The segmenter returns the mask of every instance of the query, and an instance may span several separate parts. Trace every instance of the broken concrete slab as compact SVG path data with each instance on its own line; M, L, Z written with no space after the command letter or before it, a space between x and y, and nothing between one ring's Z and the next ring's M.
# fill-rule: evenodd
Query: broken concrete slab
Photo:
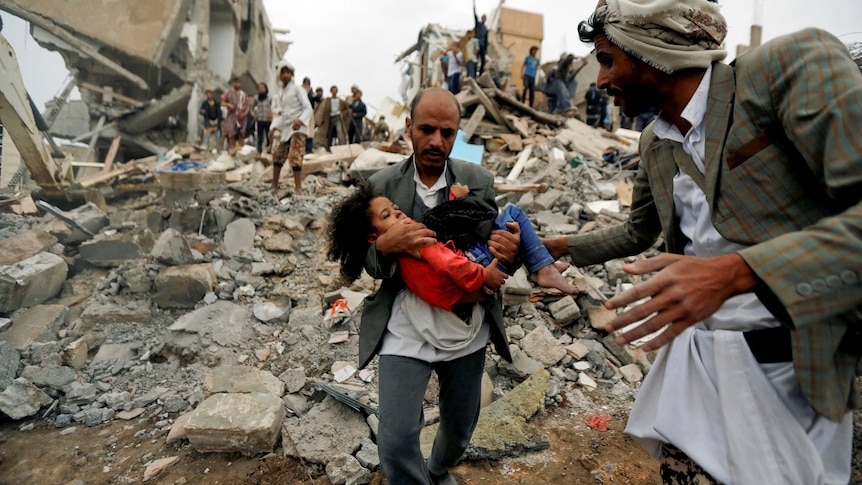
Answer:
M289 319L291 307L289 303L285 305L281 305L268 301L256 303L252 308L252 312L255 317L262 322L266 323L271 322L287 322Z
M279 397L283 396L286 384L270 373L250 366L221 366L213 369L207 374L203 384L203 388L206 395L210 395L218 393L269 393Z
M269 251L276 252L294 252L294 247L293 249L294 239L288 232L279 232L267 237L264 241L264 248Z
M342 453L349 454L354 453L364 438L368 438L370 430L362 415L328 395L321 403L313 407L308 413L301 417L285 419L285 425L291 437L283 439L285 456L300 457L306 461L324 465L331 456Z
M629 364L619 368L619 372L628 383L632 383L639 382L644 378L643 373L639 365L635 364Z
M650 370L652 363L647 353L642 348L629 345L620 346L616 341L616 334L609 334L602 339L602 343L607 351L625 365L636 363L640 365L646 373Z
M13 316L13 323L9 329L4 332L0 333L0 341L6 340L15 350L22 351L35 341L46 342L56 340L56 333L65 317L67 309L64 305L36 305Z
M187 438L187 433L185 427L192 415L193 411L184 414L175 419L169 432L166 439L166 444L170 444Z
M605 330L606 324L616 317L616 313L614 310L610 310L602 306L589 307L587 311L588 318L592 328L599 330Z
M149 464L145 470L142 482L146 482L154 478L164 470L176 464L179 460L178 455L159 459Z
M76 370L82 369L86 364L88 353L88 347L86 339L82 337L68 344L64 350L62 357L62 362Z
M505 457L518 456L528 452L547 449L550 445L549 438L527 420L544 406L544 400L550 375L546 370L541 369L501 398L481 410L478 422L469 445L462 459L475 460L498 460ZM439 424L424 427L420 435L420 442L424 456L429 456Z
M58 242L57 238L45 231L40 229L35 229L0 240L0 266L5 266L12 265L29 258L48 249Z
M151 309L144 307L131 308L110 304L94 303L87 307L82 313L80 317L86 328L92 328L95 326L112 324L117 323L132 323L145 324L149 323L152 317Z
M136 358L137 351L141 345L140 343L124 343L120 344L102 344L93 358L93 362L112 361L122 362L123 363L130 362Z
M377 445L370 439L367 438L362 441L360 450L355 454L356 458L363 467L373 472L380 467L379 451Z
M62 288L68 274L68 266L62 258L51 253L43 252L15 264L0 267L0 312L9 312L21 308L29 307L43 302L55 296Z
M333 456L327 464L325 470L331 484L336 485L362 485L370 483L371 479L371 472L362 466L358 460L350 454L343 453Z
M165 264L172 265L186 265L193 264L195 261L191 248L186 240L180 232L172 228L168 228L160 236L153 247L151 255L159 261Z
M239 452L246 456L252 456L258 453L272 451L278 438L285 412L282 400L269 393L219 393L208 397L194 410L185 427L190 444L197 452Z
M65 212L65 215L70 219L76 222L93 234L97 234L110 223L109 218L100 210L96 204L89 202L81 206ZM63 245L73 245L90 239L92 237L76 228L72 228L60 220L56 219L50 222L45 226L47 231L58 238Z
M572 297L567 295L563 298L553 303L548 307L555 320L561 325L567 325L572 323L580 317L580 309L575 301Z
M235 349L254 339L254 331L249 324L250 314L249 309L228 301L219 301L181 316L168 329L168 333L164 338L165 351L185 361L197 359L201 359L210 365L217 366L224 362L236 363ZM211 350L212 345L217 347L216 351Z
M235 220L228 224L224 234L224 240L223 240L225 255L229 257L233 257L237 256L242 252L250 252L254 247L255 225L250 219L243 218Z
M2 391L16 378L19 364L20 362L20 354L6 341L0 341L0 391Z
M209 292L214 290L217 286L218 280L211 263L168 267L162 270L156 280L156 292L153 296L153 301L162 308L192 308Z
M565 347L568 354L579 360L585 358L589 351L589 348L580 341L576 341L571 344Z
M521 379L526 378L543 368L542 364L531 358L517 345L510 345L510 350L512 357L512 363L501 361L498 366L501 372L509 374Z
M37 369L31 373L25 373L25 377L33 384L40 387L60 390L69 384L73 383L77 378L77 374L74 369L66 366L62 366L54 364L51 364Z
M297 367L299 368L289 369L283 372L278 378L285 383L286 387L288 393L296 393L306 386L306 375L304 367Z
M566 355L566 351L562 345L556 340L546 326L542 325L538 325L535 329L525 336L520 342L522 349L533 359L541 363L545 366L551 366L555 365Z
M102 267L116 267L126 261L144 258L150 251L154 244L154 236L149 230L145 230L138 234L122 233L100 235L95 239L82 243L79 247L79 254L80 258L95 266Z
M0 412L2 412L14 420L19 420L37 413L39 409L52 403L52 399L27 380L19 377L7 386L0 395Z

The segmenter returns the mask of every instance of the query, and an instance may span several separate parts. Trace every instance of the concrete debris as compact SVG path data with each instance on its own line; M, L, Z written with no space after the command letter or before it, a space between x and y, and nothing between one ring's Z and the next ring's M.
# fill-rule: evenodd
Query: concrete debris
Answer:
M0 341L0 391L3 391L16 377L20 360L20 354L12 346L8 341Z
M146 482L154 478L164 470L176 464L179 460L179 456L170 456L172 457L161 458L150 463L145 470L142 482Z
M328 478L333 485L363 485L371 482L371 473L368 469L364 468L356 458L349 454L339 454L332 457L325 469Z
M550 375L546 370L540 369L529 378L514 388L501 398L481 410L479 420L469 446L465 452L464 459L473 460L491 459L496 460L509 456L518 456L527 452L547 449L550 445L549 438L527 420L543 407L545 394ZM430 453L437 427L433 425L424 428L421 434L422 453L427 457Z
M17 378L4 389L0 396L0 410L10 418L16 420L22 419L33 415L39 411L39 409L52 403L52 399L27 380L23 378Z
M6 266L11 265L34 256L39 253L47 250L57 243L58 239L44 230L35 229L4 239L0 239L0 266Z
M523 350L532 358L545 366L551 366L555 365L566 355L566 351L563 346L556 340L548 329L543 325L539 325L522 339L520 343Z
M68 274L68 265L62 258L53 254L43 252L12 265L0 266L0 312L7 312L39 304L53 297L60 291Z
M367 438L362 440L361 449L355 454L356 458L363 467L373 472L380 467L380 460L377 445L370 439Z
M156 292L153 296L153 301L163 308L193 308L209 292L216 288L218 280L211 263L203 263L201 264L169 267L162 270L155 282Z
M220 366L210 371L203 383L204 392L208 395L219 393L269 393L279 397L283 396L286 384L267 371L262 371L250 366Z
M187 436L192 447L199 452L238 452L251 457L257 453L272 451L278 438L285 412L282 400L269 393L219 393L209 397L195 409L185 426Z
M35 342L47 342L55 340L57 332L65 317L68 308L62 305L38 305L13 314L12 325L5 331L0 334L0 340L6 340L15 350L22 351Z
M186 265L194 263L195 261L191 248L180 232L172 228L167 228L156 241L151 253L152 256L162 263L170 265Z
M321 403L316 405L302 417L286 418L285 424L287 436L282 439L285 456L300 457L308 462L324 464L333 456L340 454L353 454L359 447L363 439L369 437L369 428L363 416L328 395Z

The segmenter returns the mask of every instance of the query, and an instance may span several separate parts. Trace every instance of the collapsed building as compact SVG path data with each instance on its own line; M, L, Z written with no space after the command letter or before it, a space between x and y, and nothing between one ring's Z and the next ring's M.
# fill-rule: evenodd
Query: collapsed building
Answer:
M119 159L125 160L164 153L179 141L197 141L200 131L198 110L206 89L222 89L233 76L239 78L245 90L253 90L258 82L272 82L275 76L271 69L287 50L289 42L277 39L261 0L136 0L108 3L91 0L74 0L60 3L49 0L11 0L0 3L0 9L29 22L32 36L41 46L60 53L72 76L58 97L49 102L45 116L49 135L89 143L91 158L76 161L81 164L101 161L115 139L120 136ZM80 89L82 102L66 102L74 86Z

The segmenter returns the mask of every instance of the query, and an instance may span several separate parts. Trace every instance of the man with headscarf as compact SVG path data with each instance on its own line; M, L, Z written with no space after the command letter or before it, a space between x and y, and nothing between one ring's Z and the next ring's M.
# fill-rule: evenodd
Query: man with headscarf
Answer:
M251 108L251 100L247 94L241 89L241 83L239 78L234 77L231 81L232 89L226 92L222 96L222 104L227 110L227 115L225 119L225 130L228 141L228 148L232 148L241 145L247 133L248 125L248 118Z
M605 326L608 331L624 330L616 337L620 345L646 339L645 350L661 349L637 397L625 430L659 459L664 483L793 484L847 484L850 478L852 446L852 409L859 403L853 380L862 344L862 284L862 202L862 76L840 41L824 31L809 29L773 40L737 59L733 67L722 63L726 23L717 6L705 0L606 0L579 29L582 40L593 42L599 64L598 87L607 91L628 116L656 106L661 114L642 134L632 210L626 223L593 233L545 241L554 256L569 254L576 265L583 266L643 252L663 233L667 253L623 267L631 275L657 274L606 302L607 309L630 307Z

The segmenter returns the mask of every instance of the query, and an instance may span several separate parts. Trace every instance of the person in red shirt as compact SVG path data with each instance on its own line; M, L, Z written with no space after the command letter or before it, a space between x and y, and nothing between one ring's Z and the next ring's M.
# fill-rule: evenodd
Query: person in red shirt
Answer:
M414 255L399 258L399 272L405 284L417 297L430 304L448 311L465 295L485 287L490 291L500 287L510 271L491 256L484 241L460 249L452 239L419 249ZM341 274L352 281L361 275L368 246L395 224L414 222L387 198L375 192L371 184L360 184L357 190L335 207L328 231L330 245L328 254L330 259L341 262ZM529 270L536 273L540 286L556 288L567 294L575 294L578 290L567 282L521 210L515 206L509 206L497 219L497 225L513 220L521 225L521 238L522 252ZM469 187L455 183L450 189L450 201L463 201L469 204ZM531 235L537 243L534 250L525 250L525 246L530 246ZM524 217L513 217L513 212Z

